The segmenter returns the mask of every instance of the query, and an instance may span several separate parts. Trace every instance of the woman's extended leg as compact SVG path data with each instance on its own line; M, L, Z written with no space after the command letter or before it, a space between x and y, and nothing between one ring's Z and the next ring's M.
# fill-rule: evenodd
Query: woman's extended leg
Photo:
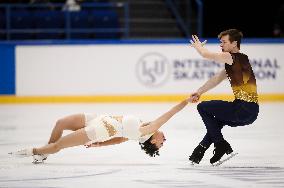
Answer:
M91 140L88 139L84 129L85 125L85 115L83 114L76 114L74 115L68 116L57 121L49 140L49 144L40 148L32 149L26 149L15 152L11 152L9 153L18 157L27 157L33 155L36 163L38 162L42 162L46 159L48 155L42 155L40 154L45 154L54 153L64 148L83 144ZM62 137L63 130L70 130L77 131L73 133L62 138L61 135ZM93 116L89 117L92 118Z
M64 130L70 130L75 131L84 127L85 127L85 115L83 114L74 114L57 120L56 124L53 129L49 140L48 144L56 142L62 135Z
M33 154L35 155L46 154L50 154L55 153L59 151L64 148L76 146L85 144L85 143L90 141L90 139L88 138L84 128L82 128L72 133L62 137L57 141L55 143L51 143L45 146L38 148L34 148L33 150Z

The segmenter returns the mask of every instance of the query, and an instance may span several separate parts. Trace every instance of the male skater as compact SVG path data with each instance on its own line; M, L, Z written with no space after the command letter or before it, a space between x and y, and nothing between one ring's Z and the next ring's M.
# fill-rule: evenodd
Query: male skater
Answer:
M229 80L234 94L235 100L231 102L219 100L205 101L198 104L197 108L207 129L207 132L203 139L195 149L189 159L193 164L195 163L199 164L204 155L205 151L209 148L212 143L214 143L214 154L210 161L211 164L216 165L225 153L228 155L233 154L233 150L229 143L224 139L221 130L225 124L232 127L248 125L252 123L256 120L259 110L257 90L256 80L247 55L240 53L240 44L243 36L242 32L236 29L230 29L219 33L218 38L220 39L222 52L219 53L211 52L204 47L196 35L192 35L191 46L203 57L225 65L225 69L215 75L196 91L191 96L191 101L197 102L202 94L213 88L226 78L230 79Z

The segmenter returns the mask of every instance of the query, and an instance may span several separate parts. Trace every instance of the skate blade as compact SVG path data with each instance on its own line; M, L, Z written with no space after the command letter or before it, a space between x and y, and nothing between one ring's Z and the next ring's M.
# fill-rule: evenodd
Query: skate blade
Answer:
M41 159L43 160L33 159L35 160L31 163L36 164L41 164L45 162L46 159L47 161L47 157L45 158Z
M231 154L222 160L219 161L213 164L211 165L215 167L219 166L225 162L229 160L238 154L239 153L231 153Z
M7 154L13 157L19 158L23 158L28 157L27 155L23 154L19 154L16 152L10 152Z
M193 161L189 160L190 162L191 167L192 166L196 166L200 164Z
M36 164L43 164L44 162L44 160L39 161L41 160L35 160L31 163Z

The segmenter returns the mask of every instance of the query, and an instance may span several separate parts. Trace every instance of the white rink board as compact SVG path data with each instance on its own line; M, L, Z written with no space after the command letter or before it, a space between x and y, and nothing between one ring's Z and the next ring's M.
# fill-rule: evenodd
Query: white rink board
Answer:
M20 96L39 95L121 95L144 95L175 94L186 94L196 89L208 79L216 72L221 70L223 66L214 64L201 58L194 49L190 48L187 44L145 44L99 45L56 45L16 46L16 95ZM243 53L247 54L254 65L254 69L258 80L258 87L259 93L273 93L278 94L284 93L284 72L283 68L284 56L284 44L243 44L241 49ZM219 86L213 89L210 93L232 94L229 86L229 82L226 81ZM220 50L218 44L207 44L208 49L216 52Z

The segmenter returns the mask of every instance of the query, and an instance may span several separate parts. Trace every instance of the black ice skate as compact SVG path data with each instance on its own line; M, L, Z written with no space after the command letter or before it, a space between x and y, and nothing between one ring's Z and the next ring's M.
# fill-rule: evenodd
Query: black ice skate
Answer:
M226 158L224 158L221 160L220 160L217 162L213 164L212 165L216 167L217 166L219 166L225 162L229 160L238 154L239 153L233 153L229 154Z
M192 154L189 158L189 161L190 159L192 165L197 164L199 164L203 157L205 152L207 149L206 147L201 145L200 143L194 150Z
M224 140L218 143L214 144L215 148L213 152L214 154L214 156L210 159L210 163L214 166L217 166L228 160L237 154L238 153L233 153L233 150L230 145L226 140ZM229 155L225 160L224 158L221 162L220 160L223 156L225 154Z

